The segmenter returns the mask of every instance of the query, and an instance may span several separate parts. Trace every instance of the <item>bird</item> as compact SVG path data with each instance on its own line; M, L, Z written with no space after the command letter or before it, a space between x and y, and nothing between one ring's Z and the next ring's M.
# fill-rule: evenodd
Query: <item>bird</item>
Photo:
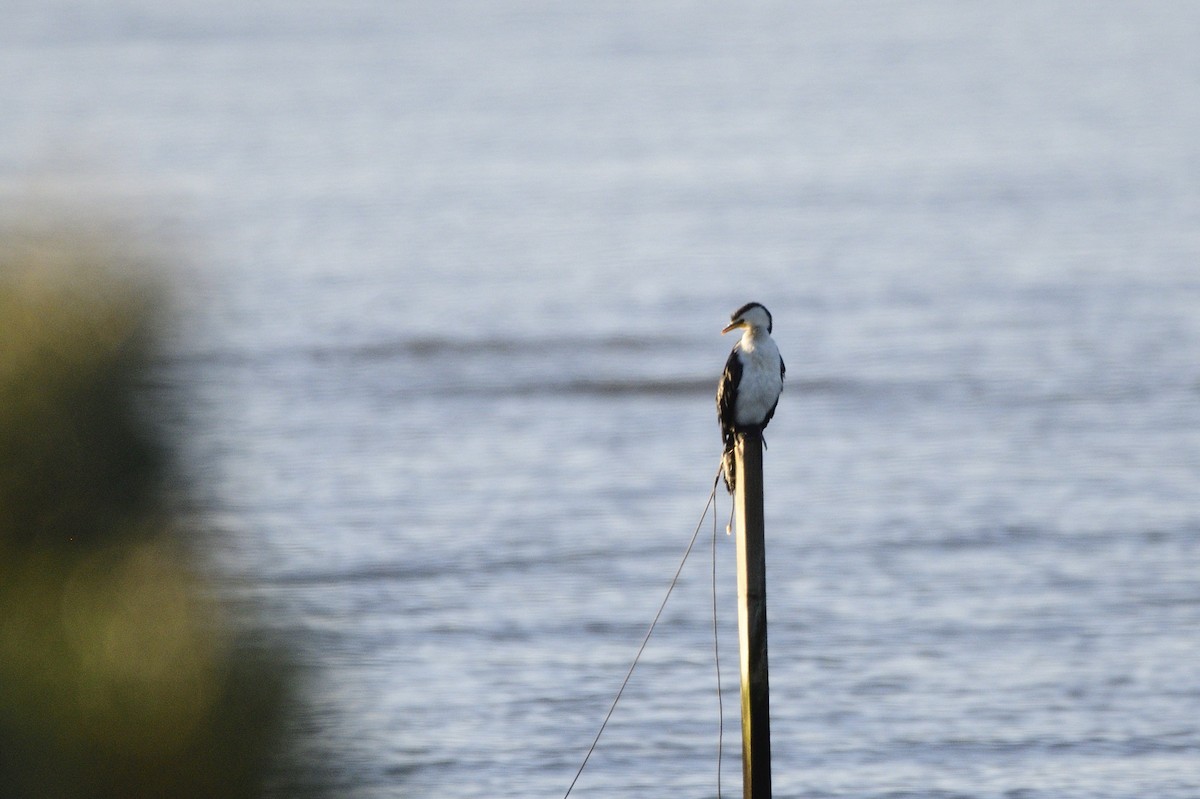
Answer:
M742 328L742 336L730 352L717 390L716 401L723 444L722 471L728 491L732 494L736 487L736 480L734 451L738 434L762 434L774 415L782 390L786 369L776 344L772 337L772 316L766 307L757 302L750 302L737 309L730 317L730 323L722 330L722 334Z

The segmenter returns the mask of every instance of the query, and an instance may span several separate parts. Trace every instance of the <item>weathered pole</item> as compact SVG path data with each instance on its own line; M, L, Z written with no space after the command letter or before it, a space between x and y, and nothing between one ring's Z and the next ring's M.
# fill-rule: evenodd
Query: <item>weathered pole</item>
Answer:
M739 434L736 452L736 484L735 499L737 534L738 606L741 679L741 699L744 799L771 799L769 696L766 589L762 459L762 437L756 434Z

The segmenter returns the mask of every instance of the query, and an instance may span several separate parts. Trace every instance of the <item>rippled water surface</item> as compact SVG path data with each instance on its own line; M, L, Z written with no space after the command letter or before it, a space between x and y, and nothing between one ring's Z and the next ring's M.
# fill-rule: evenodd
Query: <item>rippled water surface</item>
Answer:
M193 416L188 465L221 542L215 556L230 594L264 603L267 623L296 642L316 678L306 717L315 768L347 797L561 797L594 735L698 522L719 456L712 393L730 341L718 335L730 310L753 298L770 306L790 381L768 436L766 494L775 796L951 798L1200 797L1200 81L1200 7L1182 2L1117 3L516 2L175 3L13 3L0 30L0 177L7 202L36 190L123 210L188 253L176 279L184 319L168 367ZM575 797L716 796L718 713L713 659L710 520ZM726 714L724 795L739 794L732 540L719 531L715 545Z

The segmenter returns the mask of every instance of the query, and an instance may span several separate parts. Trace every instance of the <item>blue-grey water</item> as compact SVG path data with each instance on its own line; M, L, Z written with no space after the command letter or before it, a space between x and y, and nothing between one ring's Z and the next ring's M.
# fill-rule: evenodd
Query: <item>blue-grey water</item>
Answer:
M263 603L265 624L297 646L315 681L304 719L313 771L354 799L431 796L449 799L562 796L600 723L696 525L720 454L711 392L731 341L718 335L730 311L750 299L767 303L790 372L765 456L774 773L776 797L1155 798L1200 797L1200 4L1185 2L620 2L530 0L211 2L9 0L0 25L0 194L9 208L42 202L117 213L146 240L172 242L180 316L168 368L188 407L187 467L208 526L220 532L212 557L231 596ZM711 626L711 524L707 524L652 641L573 797L715 797L718 723ZM724 795L739 794L733 546L722 530L716 544L726 715Z

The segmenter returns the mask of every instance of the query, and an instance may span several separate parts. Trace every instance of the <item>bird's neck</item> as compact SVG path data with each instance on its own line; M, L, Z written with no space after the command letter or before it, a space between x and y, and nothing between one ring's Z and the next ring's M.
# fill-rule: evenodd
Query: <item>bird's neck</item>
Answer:
M757 327L747 327L742 334L741 342L743 349L751 349L761 340L769 335L765 328Z

